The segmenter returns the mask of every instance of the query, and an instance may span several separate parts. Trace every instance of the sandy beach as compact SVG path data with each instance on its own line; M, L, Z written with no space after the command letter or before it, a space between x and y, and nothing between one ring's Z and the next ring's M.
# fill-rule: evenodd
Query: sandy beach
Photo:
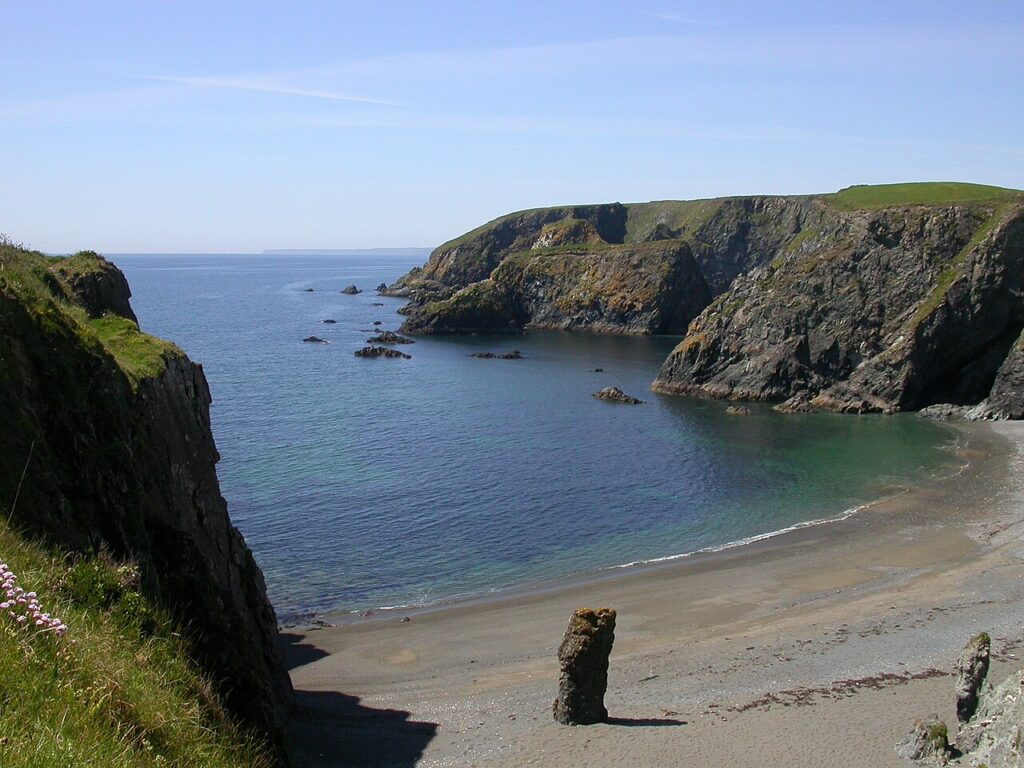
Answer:
M298 766L759 766L906 766L893 749L915 719L933 713L955 724L952 669L961 647L971 634L986 629L993 637L992 681L1021 666L1024 640L1024 488L1024 424L958 426L966 466L960 474L888 498L846 519L793 531L745 546L664 563L612 571L600 577L544 590L414 612L386 613L329 627L286 630L284 638L298 703L291 731ZM550 711L557 684L556 650L572 610L580 606L613 606L619 614L606 699L611 721L595 727L565 727L554 722Z

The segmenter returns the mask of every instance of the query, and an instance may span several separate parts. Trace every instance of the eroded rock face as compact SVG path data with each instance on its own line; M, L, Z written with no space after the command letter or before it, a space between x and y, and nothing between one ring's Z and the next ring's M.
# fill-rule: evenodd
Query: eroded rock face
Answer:
M605 722L608 716L604 703L610 654L613 646L616 612L609 608L592 609L580 607L572 616L558 651L560 670L558 695L553 705L553 714L556 721L568 725L584 725Z
M72 292L77 303L85 308L90 317L98 317L110 313L124 317L137 323L137 319L130 305L131 292L127 281L122 272L107 260L92 251L84 251L59 262L55 269Z
M737 278L729 289L695 319L653 383L657 391L720 398L785 402L844 412L888 412L919 409L932 404L975 405L987 397L998 379L1006 383L998 398L998 407L1012 412L1022 367L1011 353L1024 325L1024 205L1017 203L998 206L977 204L896 208L867 213L831 213L802 239L793 239L774 260Z
M1024 697L1021 693L1024 688L1024 670L1020 670L983 695L976 712L968 723L961 725L956 745L965 755L964 764L974 766L986 765L990 768L1022 768L1024 764L1024 730Z
M988 633L980 633L971 638L963 650L957 664L956 705L957 716L960 723L968 722L975 713L989 667L991 641Z

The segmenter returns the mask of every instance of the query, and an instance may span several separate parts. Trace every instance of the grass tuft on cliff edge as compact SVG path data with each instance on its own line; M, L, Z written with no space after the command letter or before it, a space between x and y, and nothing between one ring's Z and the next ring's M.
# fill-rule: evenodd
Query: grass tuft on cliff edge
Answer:
M235 726L185 650L186 646L171 619L137 591L137 571L129 564L118 564L102 554L76 561L24 539L4 522L9 511L0 505L0 558L16 576L19 587L36 592L44 610L62 619L69 628L63 638L13 621L6 611L0 612L0 764L8 768L38 768L63 765L90 768L197 766L216 768L271 765L257 744Z

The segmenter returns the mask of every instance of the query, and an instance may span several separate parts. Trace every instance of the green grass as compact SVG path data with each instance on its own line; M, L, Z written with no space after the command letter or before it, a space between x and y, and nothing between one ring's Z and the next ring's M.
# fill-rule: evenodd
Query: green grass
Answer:
M915 183L851 186L829 195L824 195L823 199L835 208L842 210L872 210L897 206L950 204L955 203L998 202L1016 199L1024 200L1024 191L977 184L952 182L922 182Z
M113 315L90 319L84 309L74 302L72 294L63 280L64 275L96 271L101 263L93 252L80 252L70 257L56 258L26 249L0 235L0 292L13 296L46 327L62 326L70 329L85 347L101 346L112 356L135 387L142 378L159 375L164 369L168 358L184 355L177 346L141 332L133 321Z
M235 727L193 662L171 619L137 591L137 575L132 565L116 563L101 555L75 562L22 538L5 524L6 510L0 508L0 557L18 577L18 586L37 592L44 609L62 619L70 628L63 638L35 632L0 614L0 764L7 768L39 768L68 765L83 768L264 766L269 764L258 746Z
M141 332L135 323L125 318L113 314L88 321L104 346L133 383L137 384L141 379L158 375L165 369L167 357L177 357L185 354L173 344Z

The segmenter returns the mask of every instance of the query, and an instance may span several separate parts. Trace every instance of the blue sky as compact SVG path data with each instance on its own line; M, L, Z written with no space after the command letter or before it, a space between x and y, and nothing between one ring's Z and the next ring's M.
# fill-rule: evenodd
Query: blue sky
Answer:
M1018 0L870 2L600 2L422 2L56 3L0 0L0 23L7 34L0 50L0 232L45 251L91 248L107 252L243 252L274 248L432 246L509 210L553 204L829 191L849 184L918 180L962 180L1024 188L1024 4Z

